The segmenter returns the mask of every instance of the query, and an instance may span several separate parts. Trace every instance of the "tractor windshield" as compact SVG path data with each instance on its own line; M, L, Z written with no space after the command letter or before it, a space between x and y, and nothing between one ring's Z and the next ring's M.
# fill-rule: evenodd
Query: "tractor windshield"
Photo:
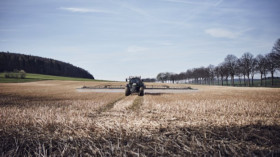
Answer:
M130 78L130 83L134 83L139 84L140 82L139 78L132 78L131 80Z

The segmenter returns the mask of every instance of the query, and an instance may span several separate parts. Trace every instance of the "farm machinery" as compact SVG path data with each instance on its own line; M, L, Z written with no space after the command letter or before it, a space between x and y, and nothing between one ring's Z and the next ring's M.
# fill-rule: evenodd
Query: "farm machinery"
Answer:
M143 81L140 76L130 76L130 77L126 79L127 84L118 83L120 84L112 83L105 83L90 87L91 86L84 86L80 89L88 90L92 90L94 92L98 92L113 93L117 92L118 93L122 93L124 88L125 90L125 96L128 96L135 93L139 95L140 96L144 96L144 89L146 92L146 94L151 94L151 93L155 94L168 93L182 93L186 92L190 90L196 90L189 87L183 85L177 86L173 85L171 86L166 84L154 83L146 85L144 85Z
M145 85L144 85L143 81L142 81L140 76L130 76L129 79L126 79L126 82L128 82L125 88L125 96L128 96L133 93L138 93L139 96L143 96L144 94Z

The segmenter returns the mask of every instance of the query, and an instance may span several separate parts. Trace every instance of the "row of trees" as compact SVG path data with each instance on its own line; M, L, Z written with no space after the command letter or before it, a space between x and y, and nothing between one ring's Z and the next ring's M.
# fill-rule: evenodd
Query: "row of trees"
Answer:
M230 54L225 57L224 61L217 66L211 65L207 67L203 67L190 69L185 72L178 73L180 74L165 72L167 73L159 73L157 76L157 80L163 82L176 82L183 81L187 83L204 84L210 84L208 85L214 84L229 85L229 84L233 86L237 84L247 86L254 86L254 78L257 73L261 74L260 75L260 86L266 86L266 80L269 74L270 75L271 81L271 86L275 85L274 84L274 75L277 70L280 70L280 39L278 39L273 47L271 52L265 55L260 54L255 57L249 52L244 53L239 59L234 55ZM236 79L239 82L235 82Z
M11 71L15 69L21 69L27 72L28 73L34 73L50 75L63 76L73 77L86 78L94 79L94 77L87 71L81 68L74 66L71 64L52 59L39 57L35 56L20 54L4 52L0 52L0 72Z

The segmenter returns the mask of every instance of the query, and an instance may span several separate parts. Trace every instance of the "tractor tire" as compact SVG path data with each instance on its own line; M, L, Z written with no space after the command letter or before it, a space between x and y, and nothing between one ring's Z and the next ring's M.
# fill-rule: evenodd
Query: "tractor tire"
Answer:
M141 96L144 96L144 88L142 87L140 87L139 94L137 95Z
M129 87L126 87L125 90L125 96L129 96L131 94L130 91Z

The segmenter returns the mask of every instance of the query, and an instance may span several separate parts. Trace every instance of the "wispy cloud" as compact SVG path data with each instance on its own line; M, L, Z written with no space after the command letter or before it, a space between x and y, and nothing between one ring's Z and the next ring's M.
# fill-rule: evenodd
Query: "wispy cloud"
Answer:
M106 10L98 9L86 8L70 7L60 7L59 9L72 12L81 13L114 13L114 12Z
M232 31L227 29L219 28L209 28L211 29L207 29L206 28L205 33L210 35L214 37L220 38L224 38L233 39L238 37L242 35L246 32L251 30L254 28L241 29L238 31Z
M214 37L221 38L227 38L232 39L236 38L242 34L242 32L236 32L225 29L219 28L210 28L212 29L207 29L206 28L205 33L210 35Z
M214 37L223 38L227 38L232 39L237 37L238 35L239 37L239 33L233 32L225 29L217 28L213 28L211 29L206 29L205 32L206 33Z
M200 1L194 0L163 0L165 1L179 3L189 4L198 5L214 6L218 6L221 2L222 3L223 0L204 0Z

